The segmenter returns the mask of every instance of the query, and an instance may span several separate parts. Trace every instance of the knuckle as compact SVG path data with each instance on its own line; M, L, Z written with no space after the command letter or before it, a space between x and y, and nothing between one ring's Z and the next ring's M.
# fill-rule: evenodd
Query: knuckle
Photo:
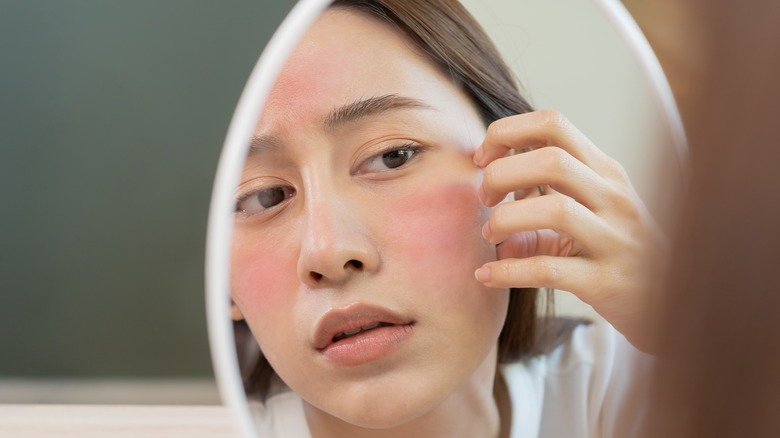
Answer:
M625 191L618 187L610 186L608 189L608 199L611 199L613 205L619 208L624 208L630 205L631 201L625 192Z
M487 188L492 189L497 185L501 178L502 172L500 164L494 161L487 165L484 170L483 177L483 184Z
M614 159L610 157L608 162L607 168L612 177L621 182L629 182L630 180L628 173L624 167L620 163Z
M551 147L546 147L541 150L542 154L543 165L548 172L559 172L565 170L571 169L573 165L572 161L573 157L567 152L561 148L556 146L549 146Z
M642 207L643 205L639 199L635 199L632 197L625 196L621 205L621 209L625 215L631 223L639 223L643 222L644 216L644 210Z
M541 258L536 260L534 264L534 269L542 283L547 284L552 284L556 283L560 276L559 269L555 264L550 262L548 258Z
M518 271L517 266L513 263L501 263L498 270L500 277L501 281L505 284L509 284L513 282L513 281L517 276Z
M611 201L612 206L624 217L632 221L637 221L641 219L642 213L641 201L637 195L625 190L621 187L613 187L610 190L608 197Z
M558 222L567 223L575 219L579 214L579 209L577 203L573 199L563 195L555 195L552 201L552 211L551 213Z
M486 131L487 137L502 138L504 137L507 129L506 127L506 123L505 119L501 119L491 122L488 126Z
M567 118L560 112L556 110L552 109L545 109L540 111L540 115L542 119L542 124L546 127L552 129L564 129L569 126L569 122Z

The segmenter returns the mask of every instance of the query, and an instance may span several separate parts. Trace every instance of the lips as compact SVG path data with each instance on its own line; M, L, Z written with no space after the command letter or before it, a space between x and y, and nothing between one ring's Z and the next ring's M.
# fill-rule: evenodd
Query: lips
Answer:
M329 311L319 320L314 332L314 347L319 350L324 350L338 343L362 336L373 331L378 331L388 327L400 326L409 327L415 322L409 318L404 317L388 309L378 306L363 304L355 304L344 308Z
M340 332L334 336L332 340L334 343L352 336L362 332L374 329L380 327L393 326L394 324L383 322L374 322L362 327L344 331Z

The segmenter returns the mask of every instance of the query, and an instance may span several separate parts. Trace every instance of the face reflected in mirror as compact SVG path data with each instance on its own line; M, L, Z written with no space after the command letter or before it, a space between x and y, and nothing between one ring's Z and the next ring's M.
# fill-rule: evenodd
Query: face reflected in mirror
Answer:
M633 82L620 85L627 73L614 74L613 61L640 72L624 49L644 57L644 46L619 39L618 58L593 56L605 68L569 77L570 54L603 44L599 38L580 44L580 30L543 48L567 41L566 50L546 58L566 61L540 65L539 72L564 73L588 93L562 92L578 103L592 120L584 125L588 135L555 109L534 111L518 90L515 77L476 20L456 0L335 0L309 27L281 65L260 62L258 72L281 71L269 89L255 74L234 120L246 143L229 134L226 148L249 148L235 192L230 260L230 294L240 372L259 436L440 436L467 437L632 435L645 419L637 395L647 393L647 371L659 339L654 338L656 290L668 267L669 241L629 179L630 171L612 153L634 151L633 163L647 164L650 150L659 150L685 137L661 81L646 79L634 95L623 93ZM549 289L563 290L589 307L594 323L554 316ZM604 25L599 3L582 0L591 7L593 29ZM242 104L261 97L267 88L269 96L257 113ZM540 25L533 41L548 40L550 28ZM210 328L224 321L223 309L210 314ZM210 288L217 305L224 305L224 289ZM557 19L559 11L552 7L539 23ZM217 372L234 389L236 378ZM244 400L228 399L246 413ZM590 414L609 410L609 420ZM561 410L576 415L561 422ZM664 169L680 169L678 160Z
M509 301L509 292L488 288L476 281L473 271L497 257L495 247L480 236L489 211L476 197L482 170L473 163L473 152L486 135L485 113L448 71L437 64L406 35L391 24L354 8L331 7L314 23L288 59L259 118L237 192L231 282L234 320L246 322L269 365L285 384L303 399L308 426L390 428L419 423L443 410L473 405L482 408L486 399L492 399L499 343ZM477 430L496 429L497 414L481 412Z

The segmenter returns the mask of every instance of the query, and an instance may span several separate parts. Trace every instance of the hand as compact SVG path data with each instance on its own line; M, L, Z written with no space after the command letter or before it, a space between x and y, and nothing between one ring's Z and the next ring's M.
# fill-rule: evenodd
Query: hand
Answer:
M491 124L481 147L475 153L474 162L485 170L479 198L487 206L496 206L483 229L483 237L497 246L498 260L486 264L476 272L477 279L490 287L546 287L569 291L591 306L638 348L652 351L647 331L652 317L649 312L654 286L663 286L664 266L669 250L668 241L633 188L622 166L599 149L557 111L545 110L504 118ZM499 204L510 193L514 193L514 200ZM534 148L528 152L511 154L529 148Z

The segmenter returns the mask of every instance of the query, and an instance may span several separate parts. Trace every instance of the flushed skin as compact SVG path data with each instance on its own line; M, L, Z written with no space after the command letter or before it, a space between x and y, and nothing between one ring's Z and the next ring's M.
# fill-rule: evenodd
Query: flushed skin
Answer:
M482 173L471 157L485 135L485 127L467 97L392 27L346 10L330 10L312 27L285 66L257 126L255 150L246 166L239 189L239 208L233 253L232 286L235 318L245 317L267 358L284 381L304 398L310 428L346 433L357 428L383 429L388 433L443 433L479 435L498 430L498 416L492 392L496 366L496 342L505 317L509 294L484 287L473 275L475 269L496 258L495 247L479 235L490 211L476 197ZM318 324L332 311L361 313L366 306L384 309L411 322L408 335L379 359L347 364L331 361L316 344ZM412 99L416 101L342 123L323 123L335 109L363 100L390 96ZM278 186L281 202L264 211L250 194ZM399 149L413 154L399 167L385 155Z
M239 186L232 283L235 319L246 319L264 354L281 378L304 399L307 422L315 436L497 436L507 401L494 398L498 336L506 317L509 287L554 287L576 293L637 345L649 346L642 337L650 282L663 276L665 241L619 164L604 154L558 112L544 111L507 117L485 127L467 96L392 26L338 7L330 10L311 28L284 68L257 126L252 150ZM516 200L498 205L511 192Z

